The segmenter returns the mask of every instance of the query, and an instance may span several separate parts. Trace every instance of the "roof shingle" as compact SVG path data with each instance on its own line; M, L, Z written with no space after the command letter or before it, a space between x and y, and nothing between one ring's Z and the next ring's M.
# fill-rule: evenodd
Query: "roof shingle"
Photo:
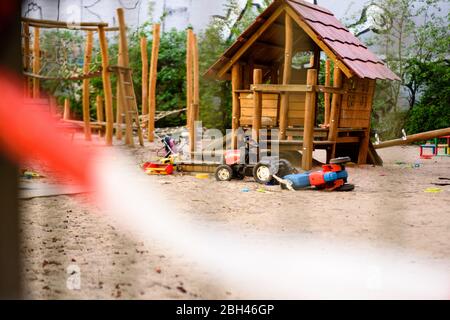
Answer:
M305 22L324 42L336 55L341 61L359 77L364 78L377 79L400 80L398 76L385 66L383 62L364 45L346 28L329 11L301 0L285 0L291 7Z

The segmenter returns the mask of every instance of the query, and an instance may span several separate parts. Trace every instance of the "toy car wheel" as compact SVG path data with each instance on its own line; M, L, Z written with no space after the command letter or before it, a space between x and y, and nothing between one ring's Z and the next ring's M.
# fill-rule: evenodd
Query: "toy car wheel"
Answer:
M232 179L233 175L233 171L231 167L227 165L221 165L216 169L215 173L215 177L217 181L229 181Z
M265 184L270 182L273 178L272 173L270 167L265 164L261 163L259 163L254 167L253 172L253 176L256 181L257 182L261 184Z
M284 159L280 159L278 163L278 172L276 173L277 175L278 176L282 178L287 175L297 173L295 168L293 167L289 161Z

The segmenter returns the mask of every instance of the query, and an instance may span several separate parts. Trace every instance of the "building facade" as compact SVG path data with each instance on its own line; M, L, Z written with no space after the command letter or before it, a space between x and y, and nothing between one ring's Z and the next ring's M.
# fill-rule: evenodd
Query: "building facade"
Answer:
M163 30L169 30L173 28L181 30L191 26L198 32L206 27L211 19L213 15L222 15L225 10L225 0L24 0L22 7L22 15L26 17L39 19L63 21L92 21L96 22L101 21L107 22L112 26L117 26L116 9L120 7L125 9L127 23L130 27L135 28L148 21L158 22L164 14L162 26Z

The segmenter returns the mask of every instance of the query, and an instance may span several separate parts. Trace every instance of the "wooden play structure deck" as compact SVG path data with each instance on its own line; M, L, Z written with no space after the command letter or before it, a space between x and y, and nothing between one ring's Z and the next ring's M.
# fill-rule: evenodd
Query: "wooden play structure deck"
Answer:
M312 153L314 149L326 149L328 159L338 156L349 156L356 162L361 164L378 162L376 152L370 142L370 122L373 98L377 79L390 80L400 80L397 76L385 66L383 62L373 54L326 9L300 0L275 0L218 60L207 72L205 76L232 81L233 106L232 111L232 130L236 133L238 128L251 129L254 140L259 140L259 129L279 129L279 141L280 151L293 150L302 152L302 168L308 170L312 167ZM324 95L324 123L317 123L319 93ZM319 71L322 52L327 56L325 67L325 84L319 84ZM305 56L310 58L309 65L300 63ZM237 143L234 133L233 146Z

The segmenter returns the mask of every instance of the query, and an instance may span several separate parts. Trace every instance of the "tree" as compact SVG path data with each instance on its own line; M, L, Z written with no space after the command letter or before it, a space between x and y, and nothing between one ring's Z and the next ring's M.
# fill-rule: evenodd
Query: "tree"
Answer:
M260 4L256 5L250 0L246 1L246 5L241 9L237 0L229 0L225 5L225 16L215 16L206 29L200 34L199 38L200 66L201 74L204 74L207 70L236 39L254 20L258 14L267 8L271 1L265 0ZM201 79L201 116L204 126L208 127L212 127L223 130L231 127L231 85L229 81L222 81L207 79Z
M449 73L450 63L447 59L442 61L423 64L417 67L420 71L421 81L425 88L423 91L418 103L409 111L406 126L408 133L414 133L450 127L450 109L449 105L450 97L450 71Z
M435 0L370 0L362 10L361 18L355 23L349 25L353 28L367 23L370 17L371 24L358 33L365 33L369 31L373 31L368 40L369 44L395 73L401 78L401 82L381 81L378 86L374 101L374 127L382 131L385 138L398 135L403 127L409 110L413 109L427 82L426 73L423 68L428 69L427 63L439 63L447 55L449 34L448 29L448 22L437 14L440 10L438 4L443 1Z

